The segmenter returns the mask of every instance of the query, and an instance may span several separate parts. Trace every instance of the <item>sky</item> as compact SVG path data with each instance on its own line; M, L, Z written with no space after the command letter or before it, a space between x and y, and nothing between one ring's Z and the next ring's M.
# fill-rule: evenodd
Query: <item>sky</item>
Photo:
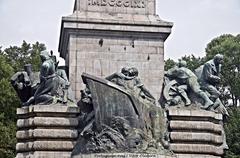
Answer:
M214 38L223 34L231 34L236 35L240 33L240 0L157 0L157 13L161 19L175 23L171 34L165 43L165 59L171 58L175 60L185 55L189 55L193 54L201 57L205 55L204 51L207 44ZM4 48L15 45L20 46L23 40L27 41L29 43L34 43L37 41L46 44L48 50L52 50L57 53L60 33L61 21L61 16L66 16L71 14L73 10L74 0L0 0L0 45Z

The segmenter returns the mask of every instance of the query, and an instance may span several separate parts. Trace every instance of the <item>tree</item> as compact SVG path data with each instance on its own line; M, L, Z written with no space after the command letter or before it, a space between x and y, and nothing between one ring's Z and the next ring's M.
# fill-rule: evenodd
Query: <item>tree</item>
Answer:
M25 64L32 64L33 68L33 70L38 71L40 67L41 63L40 57L39 55L41 51L46 50L46 49L45 45L38 42L35 42L37 43L31 45L25 41L24 40L21 46L21 47L14 46L10 46L10 47L5 49L1 54L3 54L7 59L8 63L11 63L12 66L15 71L18 71L23 68Z
M194 72L196 68L197 68L205 63L205 58L196 57L193 55L188 55L190 56L185 56L180 59L183 60L187 62L187 68L188 68Z
M229 112L230 116L228 122L225 126L225 130L227 138L227 142L229 146L229 150L226 153L225 157L228 158L240 158L240 108L238 107L234 107L236 108L232 108Z
M207 46L206 51L207 55L206 57L208 60L212 58L213 58L214 55L219 54L223 54L224 56L224 63L222 69L222 73L221 80L222 78L223 89L228 89L229 94L224 95L225 99L226 100L231 99L233 104L232 108L228 108L230 116L225 126L226 135L227 139L227 142L229 146L229 150L226 153L225 157L228 158L240 158L240 109L237 103L239 102L240 96L240 35L235 36L231 35L227 34L229 35L223 35L213 39Z
M14 71L10 64L7 61L6 57L0 54L0 90L1 88L0 95L0 157L13 157L14 155L16 139L15 138L16 129L15 125L16 117L16 109L19 105L20 103L16 94L11 86L10 81L9 83L10 77Z
M173 67L175 66L173 65L176 65L175 61L169 58L169 60L168 58L165 62L164 69L166 71Z
M240 47L240 35L235 36L227 34L226 34L213 39L207 46L206 49L206 59L210 59L214 57L214 55L219 54L223 54L224 56L224 63L222 69L222 83L225 88L229 89L230 94L233 104L233 106L237 106L240 98Z
M205 58L195 57L194 55L190 55L188 56L180 57L182 58L178 60L183 60L187 62L187 68L188 68L194 72L194 70L200 66L205 63ZM174 60L170 59L168 59L165 61L164 70L166 71L173 67L177 64Z
M46 49L45 45L38 42L31 45L24 41L21 47L13 46L6 48L3 52L0 46L0 104L0 157L11 158L15 157L15 152L16 140L15 136L16 132L16 110L20 105L20 101L17 96L9 81L12 75L16 72L22 69L25 64L31 63L35 71L39 71L41 61L40 60L40 52Z

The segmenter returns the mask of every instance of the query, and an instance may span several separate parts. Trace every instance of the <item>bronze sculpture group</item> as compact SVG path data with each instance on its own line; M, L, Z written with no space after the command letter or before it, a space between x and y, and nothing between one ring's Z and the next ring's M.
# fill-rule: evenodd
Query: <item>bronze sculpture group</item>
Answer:
M220 99L220 93L217 87L220 82L220 75L221 67L223 60L223 55L217 53L213 59L209 61L202 65L193 72L186 67L186 62L182 60L177 64L179 65L165 72L165 81L164 85L163 94L162 105L166 108L170 106L180 106L184 107L194 104L203 109L216 111L222 113L227 116L228 113L225 107L222 103Z
M40 72L33 72L30 64L25 65L25 71L18 72L12 76L11 81L13 86L20 98L22 102L22 106L26 106L38 104L45 104L62 103L73 102L74 100L71 94L71 89L69 89L70 83L69 83L64 70L58 69L58 63L55 56L46 51L41 51L40 55L42 63L41 65Z
M220 81L220 73L223 56L219 54L212 59L196 69L195 73L186 67L186 62L182 60L176 66L165 73L162 97L158 103L141 81L139 77L139 73L137 69L133 67L123 67L120 73L115 73L103 79L83 73L82 78L86 86L85 90L81 90L81 100L76 104L80 107L79 124L79 139L73 151L73 155L85 153L124 152L134 152L159 153L163 152L167 153L169 138L166 125L166 119L164 115L164 110L174 107L188 108L192 106L202 109L215 111L221 113L226 116L228 115L227 111L220 99L220 93L217 88ZM71 94L70 84L65 71L58 68L58 63L55 56L44 50L40 55L42 62L40 72L33 72L30 63L24 67L24 71L18 72L12 76L11 81L13 86L20 98L23 106L27 106L39 104L43 105L61 103L64 105L75 102Z

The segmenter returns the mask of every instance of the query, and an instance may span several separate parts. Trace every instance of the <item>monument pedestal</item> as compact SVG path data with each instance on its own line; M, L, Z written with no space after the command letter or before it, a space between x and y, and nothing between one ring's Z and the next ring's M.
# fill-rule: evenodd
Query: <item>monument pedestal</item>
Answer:
M222 114L218 114L210 111L200 110L185 110L176 108L168 110L167 114L169 123L170 145L170 149L180 158L219 158L223 156L224 152L223 141L224 143L224 132L222 124Z
M115 72L119 72L122 68L127 66L132 67L136 67L139 71L140 78L146 86L156 98L160 97L162 82L164 71L164 42L171 32L172 23L161 20L155 11L155 0L145 0L142 2L133 0L129 1L114 1L101 1L76 0L74 11L72 15L62 18L61 34L60 35L59 48L60 56L66 60L66 64L69 68L69 79L71 83L71 88L73 89L76 99L80 99L80 90L85 88L80 75L84 72L100 77L105 77Z
M71 107L63 105L36 105L17 109L17 114L18 118L17 123L17 135L16 133L17 141L16 148L17 154L16 158L30 158L35 157L48 158L69 158L70 156L76 140L78 137L78 133L77 129L78 123L77 115L79 114L79 107Z

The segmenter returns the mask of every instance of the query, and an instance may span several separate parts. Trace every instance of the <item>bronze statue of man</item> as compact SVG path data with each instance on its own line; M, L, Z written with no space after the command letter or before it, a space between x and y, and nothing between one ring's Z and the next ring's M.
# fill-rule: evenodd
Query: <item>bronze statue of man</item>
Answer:
M155 102L155 98L153 96L146 88L138 76L139 72L138 72L137 68L133 67L127 68L128 67L123 67L120 73L115 73L105 78L108 80L117 84L118 85L123 87L127 89L134 90L135 92L139 92L139 95L143 98L147 99L152 102Z
M42 63L40 71L40 83L33 97L31 97L28 101L23 104L23 106L28 106L32 104L39 104L39 103L43 104L47 104L52 103L54 98L53 96L57 94L58 82L58 78L57 80L56 73L55 64L53 60L51 59L50 54L46 51L42 51L40 54L41 59Z
M186 104L189 104L190 101L185 90L181 89L181 85L187 85L187 87L191 90L198 96L204 100L204 104L203 108L205 109L212 105L213 105L213 103L209 98L206 93L201 90L199 85L197 76L193 73L190 69L186 68L186 61L182 60L179 63L178 67L171 69L165 74L167 77L171 77L175 79L179 82L179 91L181 95L182 95L186 102Z
M46 51L42 51L40 54L41 59L42 63L40 71L40 85L35 94L34 93L35 102L36 104L41 103L43 102L48 103L53 101L53 97L56 93L57 88L56 72L55 63L51 58L48 52Z
M220 97L220 92L218 91L216 87L220 82L220 77L219 77L221 69L221 65L223 61L223 55L219 54L216 54L213 59L205 63L203 67L201 76L200 77L200 81L203 89L209 92L212 98L215 100Z

